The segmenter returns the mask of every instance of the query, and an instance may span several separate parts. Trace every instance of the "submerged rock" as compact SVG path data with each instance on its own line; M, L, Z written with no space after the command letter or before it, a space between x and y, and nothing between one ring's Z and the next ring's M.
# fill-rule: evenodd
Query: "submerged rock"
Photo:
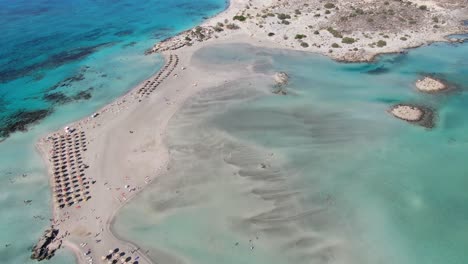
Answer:
M275 88L273 91L274 94L285 95L287 95L287 92L285 88L289 80L289 76L284 72L278 72L274 74L274 79L276 83Z
M35 259L39 261L46 259L49 259L53 257L55 253L55 251L61 247L62 241L60 240L56 240L59 230L57 229L52 228L46 230L43 235L39 240L37 244L33 247L32 252L31 259Z
M289 77L287 73L283 72L277 72L276 74L275 72L274 78L277 85L283 86L287 84L289 80Z

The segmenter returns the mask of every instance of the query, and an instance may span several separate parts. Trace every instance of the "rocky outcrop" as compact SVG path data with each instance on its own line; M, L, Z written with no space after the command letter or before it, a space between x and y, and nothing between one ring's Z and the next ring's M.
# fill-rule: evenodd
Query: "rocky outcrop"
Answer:
M419 106L407 104L397 104L399 105L392 106L389 112L394 116L399 119L421 126L428 128L433 128L435 124L434 123L434 114L433 110L423 106Z
M275 88L273 91L274 94L285 95L287 94L285 87L287 84L289 80L289 77L287 73L283 72L276 72L274 76L275 84L276 82Z
M59 232L59 231L60 230L51 228L46 230L43 235L40 239L38 243L33 247L32 252L31 259L35 259L39 261L41 261L45 259L49 259L53 257L55 253L55 251L61 247L62 241L56 239Z
M417 80L415 85L418 90L422 92L430 93L434 93L446 90L448 89L448 86L441 80L427 76L422 79L418 80Z
M283 86L287 84L289 80L289 77L287 73L283 72L277 72L276 74L275 72L274 78L277 85Z

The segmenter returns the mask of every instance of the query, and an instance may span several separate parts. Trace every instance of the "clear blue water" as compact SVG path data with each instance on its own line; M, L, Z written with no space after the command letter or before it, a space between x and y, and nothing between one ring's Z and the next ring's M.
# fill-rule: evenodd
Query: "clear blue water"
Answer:
M159 55L144 56L144 51L158 41L198 24L205 18L216 14L226 7L226 0L151 0L141 1L123 0L119 1L111 0L0 0L0 48L0 139L7 139L0 143L0 206L2 213L0 220L0 263L13 264L34 263L29 260L30 250L44 229L48 227L51 214L48 180L44 166L34 147L36 140L47 133L59 128L67 123L91 114L158 70L163 63ZM19 122L31 117L34 121L39 114L44 115L35 124L28 126L28 132L7 133L21 127ZM49 263L73 263L73 256L63 251ZM26 205L23 200L32 200L31 205Z
M209 90L193 97L171 121L167 141L171 151L171 169L122 210L116 222L116 230L149 251L152 258L161 263L234 263L261 263L406 264L429 263L463 264L468 262L468 191L468 168L466 160L468 147L468 44L437 44L411 50L406 54L380 56L376 63L348 64L336 63L325 57L297 52L253 48L245 45L222 45L201 50L194 56L206 70L215 72L250 66L265 77L249 78ZM437 115L436 126L430 130L398 120L385 111L396 103L415 103L431 107ZM449 94L431 95L419 93L414 86L415 80L426 74L433 74L457 86L458 90ZM272 74L276 71L284 71L291 75L287 96L272 95Z

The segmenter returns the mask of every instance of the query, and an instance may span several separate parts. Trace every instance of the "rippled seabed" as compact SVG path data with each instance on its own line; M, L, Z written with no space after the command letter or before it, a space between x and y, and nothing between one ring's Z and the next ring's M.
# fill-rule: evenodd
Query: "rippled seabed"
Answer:
M123 210L115 225L120 234L138 243L159 263L312 263L407 264L430 263L463 264L468 260L468 192L468 170L466 159L468 152L468 93L468 45L435 44L400 55L388 55L371 64L340 64L316 55L254 48L246 45L218 46L200 50L193 59L208 71L220 71L253 66L254 76L208 90L192 98L171 122L167 140L172 156L170 170L159 178ZM392 118L385 110L395 103L416 103L428 106L437 112L437 125L432 131ZM413 88L414 82L427 72L458 85L459 91L442 95L422 95ZM287 96L273 95L271 74L276 71L287 71L291 77Z
M160 40L200 23L204 17L211 16L223 10L226 5L225 0L144 0L98 0L0 0L0 28L2 35L0 40L0 142L0 207L2 214L0 221L0 263L11 264L35 263L29 259L31 248L49 223L51 202L48 180L44 165L33 146L38 138L72 121L91 114L158 70L162 63L161 57L156 55L144 56L144 51ZM47 262L69 264L74 262L72 255L61 251L58 256ZM24 124L29 132L14 132L22 129ZM25 200L33 200L29 206Z

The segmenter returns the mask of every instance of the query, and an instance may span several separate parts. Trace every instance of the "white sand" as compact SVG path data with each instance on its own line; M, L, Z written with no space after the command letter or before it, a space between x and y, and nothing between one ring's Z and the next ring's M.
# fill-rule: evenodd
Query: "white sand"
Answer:
M424 92L438 92L447 89L447 87L445 84L438 80L430 77L425 77L421 80L417 80L415 85L418 90Z

